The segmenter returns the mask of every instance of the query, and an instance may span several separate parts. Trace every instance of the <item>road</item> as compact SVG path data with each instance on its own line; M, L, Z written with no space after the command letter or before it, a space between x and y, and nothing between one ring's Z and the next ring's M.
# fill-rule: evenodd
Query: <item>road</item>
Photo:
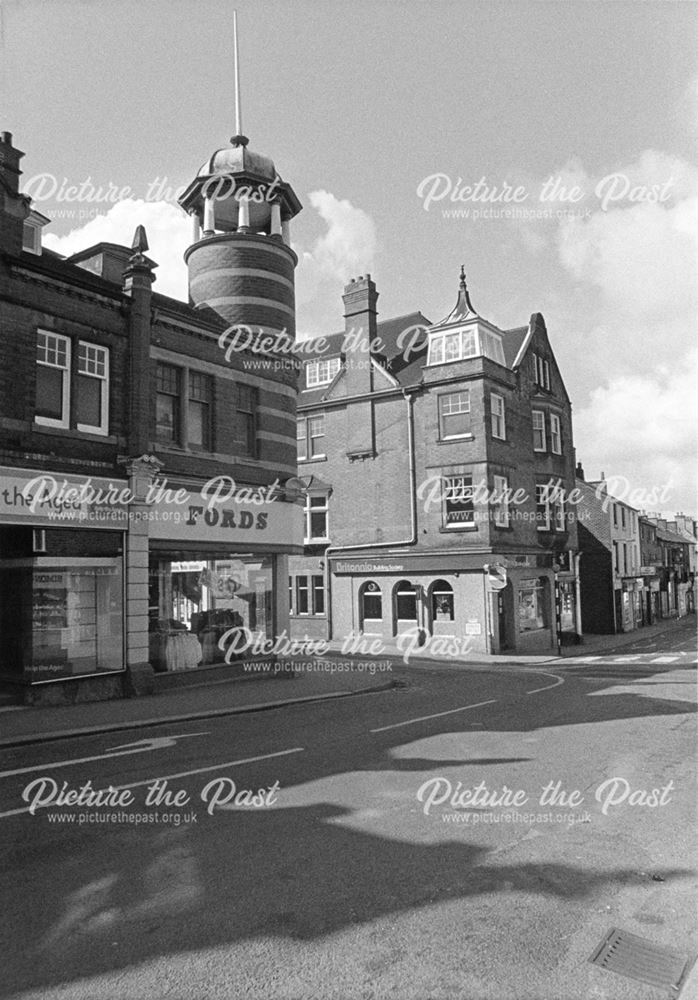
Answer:
M1 882L3 923L2 996L25 1000L213 1000L217 998L371 1000L490 1000L654 1000L665 992L590 965L589 956L614 926L687 952L698 950L695 914L695 640L686 629L606 656L573 657L545 667L414 665L404 672L406 687L331 701L25 747L0 755L0 851L7 862ZM83 802L58 806L55 798L81 794Z

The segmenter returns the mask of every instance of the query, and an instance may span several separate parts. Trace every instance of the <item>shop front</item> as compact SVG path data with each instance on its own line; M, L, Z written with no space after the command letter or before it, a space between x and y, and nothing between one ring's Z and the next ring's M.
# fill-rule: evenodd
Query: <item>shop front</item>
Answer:
M157 674L228 665L257 656L265 656L277 636L288 630L288 557L301 549L303 511L298 505L277 499L207 509L194 494L194 499L177 512L178 518L166 516L172 511L165 505L155 505L149 529L148 598L149 663Z
M41 474L28 470L0 469L0 640L2 651L0 680L23 688L25 701L51 700L50 684L81 681L82 697L120 695L124 665L124 540L127 523L122 509L112 503L126 483L91 478L91 493L79 492L86 479L67 479L61 474Z
M523 652L553 649L555 639L555 622L553 576L551 568L539 567L537 556L521 556L517 565L510 557L495 563L492 554L463 554L441 555L392 554L382 557L349 558L339 555L330 557L332 640L340 644L355 635L380 638L386 650L418 647L426 651L454 650L454 657L466 659L471 654L505 651ZM489 567L497 565L499 574L495 579Z

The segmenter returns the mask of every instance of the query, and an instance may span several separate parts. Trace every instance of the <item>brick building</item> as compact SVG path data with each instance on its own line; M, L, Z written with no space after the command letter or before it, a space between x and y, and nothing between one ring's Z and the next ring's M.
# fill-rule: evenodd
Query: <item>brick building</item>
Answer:
M580 629L576 575L576 521L570 495L574 487L574 457L570 403L540 314L533 315L528 326L501 331L474 311L462 271L456 306L442 322L431 325L419 312L378 323L376 286L369 276L358 278L344 288L345 332L313 341L307 349L298 401L299 473L308 486L304 557L291 557L290 594L293 635L324 636L340 643L348 636L376 637L387 647L431 643L454 651L547 650L556 648L558 609L564 636L575 637Z
M301 208L293 190L278 177L272 161L249 150L246 137L237 135L205 163L181 199L194 228L188 252L190 303L154 293L155 270L141 226L131 248L103 243L66 258L41 248L41 229L47 222L20 192L20 153L7 131L0 136L0 622L3 681L22 686L27 701L59 701L118 696L151 689L158 673L187 668L229 668L225 661L233 637L236 649L227 659L243 656L253 639L269 640L288 625L288 554L299 552L301 513L282 486L296 471L295 425L296 365L271 363L260 336L294 337L294 253L289 243L289 222ZM230 326L254 329L256 350L230 347Z

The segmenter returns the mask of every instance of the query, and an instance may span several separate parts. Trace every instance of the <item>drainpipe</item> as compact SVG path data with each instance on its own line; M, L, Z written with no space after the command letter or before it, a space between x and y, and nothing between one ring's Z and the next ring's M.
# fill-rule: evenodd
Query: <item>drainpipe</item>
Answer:
M332 604L330 562L329 556L330 552L353 552L368 549L373 549L415 544L417 537L416 480L414 449L414 441L412 398L404 387L401 391L406 404L408 436L409 477L411 533L409 538L385 542L343 546L337 545L328 547L324 552L325 568L325 588L327 596L328 630L328 639L332 639Z

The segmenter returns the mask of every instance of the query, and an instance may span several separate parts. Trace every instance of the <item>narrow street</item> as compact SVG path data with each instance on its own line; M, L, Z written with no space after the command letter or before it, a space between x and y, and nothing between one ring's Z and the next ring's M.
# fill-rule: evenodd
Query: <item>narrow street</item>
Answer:
M539 1000L653 1000L663 991L597 968L588 958L612 926L694 955L697 949L692 838L695 827L695 643L692 621L663 636L606 654L574 656L535 668L516 664L471 668L450 664L416 664L403 671L405 687L324 702L21 747L0 756L0 850L7 861L2 879L4 956L1 995L16 1000L104 1000L249 998L365 1000L441 998ZM123 803L87 804L88 794L111 787L131 794ZM82 801L59 806L56 798L82 790Z

